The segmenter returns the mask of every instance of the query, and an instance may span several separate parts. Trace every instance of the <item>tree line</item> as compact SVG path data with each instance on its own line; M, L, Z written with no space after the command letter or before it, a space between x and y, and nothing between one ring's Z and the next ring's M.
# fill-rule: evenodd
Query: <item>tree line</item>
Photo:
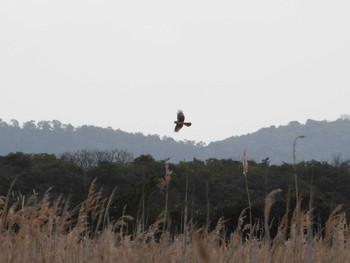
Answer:
M168 227L175 232L181 231L185 223L200 227L213 227L220 218L225 218L228 232L234 228L241 212L248 207L247 184L251 202L252 221L262 220L263 214L264 199L272 190L282 189L273 207L272 220L278 225L287 205L292 208L296 206L295 173L298 177L298 187L303 209L313 207L315 227L321 228L332 210L339 204L343 204L345 212L350 210L350 193L347 189L350 185L350 162L337 159L334 163L312 161L290 164L272 165L267 157L260 162L249 160L245 178L241 160L211 158L204 161L196 159L172 164L169 160L156 160L150 155L141 155L135 158L130 154L119 149L104 151L86 149L75 152L67 152L59 156L48 154L32 154L17 152L0 157L0 195L13 197L14 202L17 195L29 196L33 194L42 195L49 190L52 200L60 196L66 200L69 206L76 207L84 201L92 184L104 199L113 195L110 211L111 220L115 220L125 214L134 218L130 223L131 228L139 225L146 228L156 221L166 208L168 215ZM168 180L165 189L163 180Z

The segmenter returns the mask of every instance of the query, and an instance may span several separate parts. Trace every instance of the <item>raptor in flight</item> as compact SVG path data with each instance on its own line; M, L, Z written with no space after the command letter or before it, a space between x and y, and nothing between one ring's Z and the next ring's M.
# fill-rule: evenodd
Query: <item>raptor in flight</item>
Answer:
M180 109L177 114L177 121L174 121L174 122L176 125L174 131L177 132L183 127L183 125L187 126L187 127L191 126L191 122L185 122L185 118L184 114Z

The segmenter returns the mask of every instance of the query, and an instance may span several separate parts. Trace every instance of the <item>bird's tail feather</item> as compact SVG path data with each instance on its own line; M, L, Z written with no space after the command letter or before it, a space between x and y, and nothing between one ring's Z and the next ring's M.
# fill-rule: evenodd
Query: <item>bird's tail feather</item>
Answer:
M192 123L190 122L184 122L183 124L188 127L191 126Z

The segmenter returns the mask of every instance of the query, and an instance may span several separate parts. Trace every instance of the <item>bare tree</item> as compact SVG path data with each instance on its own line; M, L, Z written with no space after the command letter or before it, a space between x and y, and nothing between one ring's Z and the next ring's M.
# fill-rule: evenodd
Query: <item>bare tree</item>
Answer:
M98 166L99 163L103 162L120 163L124 163L129 162L133 160L133 155L126 151L117 149L111 150L104 150L106 151L94 149L91 150L86 148L75 152L66 152L61 155L61 158L76 163L80 167L86 169Z

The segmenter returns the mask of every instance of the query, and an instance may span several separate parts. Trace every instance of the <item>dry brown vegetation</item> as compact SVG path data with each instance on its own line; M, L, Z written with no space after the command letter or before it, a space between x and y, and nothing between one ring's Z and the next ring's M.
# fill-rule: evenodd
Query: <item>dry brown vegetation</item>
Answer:
M152 225L146 231L140 228L130 231L128 224L131 219L127 214L114 221L109 221L109 208L113 195L108 199L102 199L100 193L95 191L92 183L85 202L76 208L70 209L66 202L59 198L53 202L49 202L49 191L40 201L35 193L28 199L20 195L15 198L11 195L0 197L0 262L350 262L349 237L349 225L340 205L331 213L322 233L312 233L312 210L302 211L298 204L290 221L288 217L288 210L279 224L277 235L271 239L267 231L273 215L269 212L274 203L275 195L279 189L273 191L266 197L264 215L265 223L254 224L253 231L246 231L251 227L244 224L248 209L242 211L236 230L229 235L225 231L225 219L221 218L217 223L216 228L208 233L204 229L189 229L183 233L172 235L162 226L165 221L165 213ZM251 238L245 234L252 233Z

